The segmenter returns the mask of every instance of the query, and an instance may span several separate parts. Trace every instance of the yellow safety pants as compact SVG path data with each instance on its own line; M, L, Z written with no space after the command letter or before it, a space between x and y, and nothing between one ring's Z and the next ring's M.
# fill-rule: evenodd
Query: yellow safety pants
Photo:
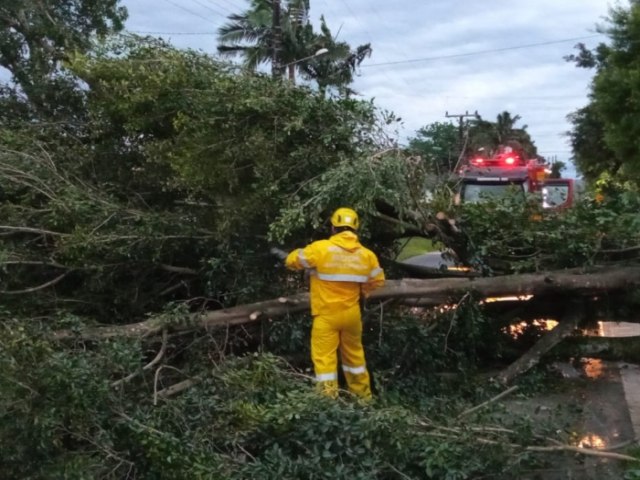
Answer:
M334 398L338 397L337 352L339 347L343 371L348 385L349 391L364 399L371 399L370 379L366 366L364 352L362 344L362 323L359 305L344 311L327 315L318 315L314 317L311 335L311 354L315 372L318 389L323 393Z

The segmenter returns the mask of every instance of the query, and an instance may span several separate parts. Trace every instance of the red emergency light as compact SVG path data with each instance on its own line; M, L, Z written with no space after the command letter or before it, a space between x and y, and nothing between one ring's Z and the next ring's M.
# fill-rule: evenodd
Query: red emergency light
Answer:
M514 167L518 166L521 162L520 157L516 154L500 154L490 158L480 157L474 157L470 159L470 165L476 167Z

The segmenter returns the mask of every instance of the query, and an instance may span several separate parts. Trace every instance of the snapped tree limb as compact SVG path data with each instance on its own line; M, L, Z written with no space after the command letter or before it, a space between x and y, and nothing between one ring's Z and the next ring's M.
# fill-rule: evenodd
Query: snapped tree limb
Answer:
M548 332L527 352L501 372L498 374L497 378L501 383L506 384L510 383L515 377L525 372L537 364L542 356L553 348L565 338L572 334L578 323L584 317L584 307L581 302L571 302L567 305L565 313L559 324L549 332Z

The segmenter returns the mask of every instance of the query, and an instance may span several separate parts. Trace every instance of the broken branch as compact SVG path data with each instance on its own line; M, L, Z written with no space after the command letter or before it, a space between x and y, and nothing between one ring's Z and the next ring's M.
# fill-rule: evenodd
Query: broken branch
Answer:
M517 376L527 371L538 363L541 357L574 331L578 323L584 317L584 306L580 303L572 302L567 309L568 310L561 322L552 330L544 335L532 348L496 376L499 381L504 384L508 384Z
M25 289L20 290L6 291L0 291L0 294L9 295L23 294L30 293L45 289L54 285L58 283L64 279L72 271L68 271L55 278L50 281L43 284Z
M508 389L504 391L492 398L467 410L464 411L457 416L456 420L462 419L461 418L479 410L490 404L495 402L505 397L513 392L519 388L518 386L513 386Z
M167 344L168 332L164 328L162 336L162 344L160 349L152 361L142 367L142 369L132 373L126 377L111 383L111 387L115 388L120 385L128 382L137 376L141 373L150 369L154 366L161 361L166 351Z

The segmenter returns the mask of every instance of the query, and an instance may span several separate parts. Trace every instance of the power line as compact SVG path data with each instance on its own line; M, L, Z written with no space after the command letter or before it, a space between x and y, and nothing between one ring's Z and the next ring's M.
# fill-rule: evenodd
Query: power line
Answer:
M229 0L221 0L225 3L230 6L234 9L237 9L242 8L238 5ZM213 3L221 7L223 6L213 0L207 0L211 3Z
M341 0L342 2L345 6L350 14L353 18L357 19L357 17L355 13L348 4L346 0ZM365 31L370 35L370 34L366 29Z
M492 96L487 98L494 99L521 100L542 100L547 99L551 100L564 99L581 99L585 97L584 95L543 95L539 96ZM480 97L476 96L468 96L448 95L443 98L448 99L472 99L476 100Z
M226 14L219 10L217 10L204 3L199 0L192 0L194 3L216 14L221 16L226 17Z
M353 19L357 21L359 20L359 18L354 11L349 5L346 0L340 0L344 5ZM373 44L373 36L369 30L364 25L363 30L367 34L369 45ZM393 75L406 85L407 87L411 87L407 80L397 74L397 72L393 71ZM391 83L392 80L387 72L383 70L383 74ZM382 62L383 65L387 63L393 63L391 62ZM359 65L360 67L363 65Z
M171 0L164 0L165 2L170 4L187 12L208 22L213 23L210 19L205 17L200 14L189 9L179 4L174 2Z
M150 31L128 31L135 34L154 35L170 35L191 36L206 36L217 35L217 32L172 32Z
M219 3L213 0L208 0L208 3L215 5L217 7L222 9L227 12L231 13L235 13L234 11L230 9L226 6ZM236 7L234 6L234 8L238 8Z
M447 59L478 55L492 53L521 49L543 46L587 39L602 36L602 34L597 34L595 35L569 38L557 40L520 45L492 49L482 50L471 52L456 54L418 58L398 61L367 64L360 66L363 68L368 68L382 66L404 64L435 60Z

